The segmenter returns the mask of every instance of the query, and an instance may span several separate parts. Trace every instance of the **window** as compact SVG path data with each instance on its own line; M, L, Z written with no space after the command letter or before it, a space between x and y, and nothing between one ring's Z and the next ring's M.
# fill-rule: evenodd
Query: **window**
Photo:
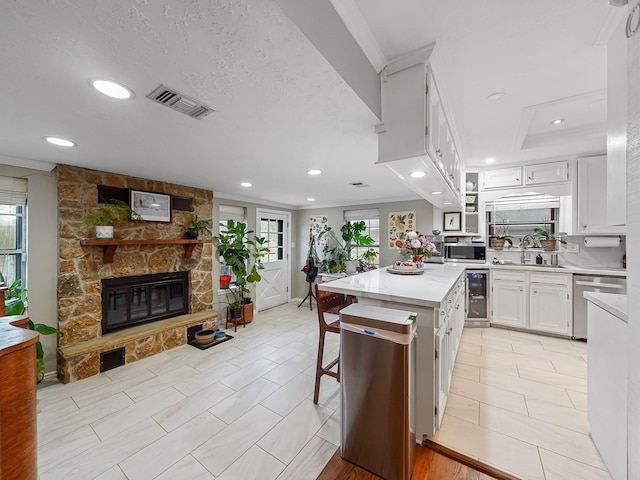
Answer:
M23 279L22 288L26 287L26 223L24 218L26 201L26 180L7 177L0 177L0 272L6 285L10 285L17 279Z
M551 235L558 233L560 199L556 197L530 195L522 197L504 199L493 202L487 202L486 206L487 224L487 235L511 235L514 239L514 245L518 245L524 235L532 235L535 227L546 231Z
M372 265L379 266L380 234L379 213L378 209L369 209L367 210L355 210L345 211L344 217L345 221L355 222L360 221L364 221L367 228L363 233L374 239L375 243L369 246L357 246L352 249L352 256L358 258L362 258L362 255L370 249L372 249L377 253Z
M285 234L285 222L283 219L271 218L261 218L261 230L260 235L267 239L267 243L266 245L269 251L264 258L264 262L273 262L283 260L285 259L285 249L286 247L284 242Z

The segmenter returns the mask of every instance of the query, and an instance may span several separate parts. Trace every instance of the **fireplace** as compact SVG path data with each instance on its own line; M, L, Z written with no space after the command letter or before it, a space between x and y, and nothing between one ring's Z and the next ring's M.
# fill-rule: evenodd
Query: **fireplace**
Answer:
M188 313L189 307L189 271L176 272L102 279L102 335L144 323L160 320Z

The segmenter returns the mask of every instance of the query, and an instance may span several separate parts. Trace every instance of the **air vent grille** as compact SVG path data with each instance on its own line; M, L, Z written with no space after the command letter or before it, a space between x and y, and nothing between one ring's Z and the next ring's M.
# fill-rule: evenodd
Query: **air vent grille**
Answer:
M365 182L354 182L349 184L357 188L362 188L367 187L370 185L363 183Z
M146 97L165 106L196 119L200 119L215 111L214 109L175 90L162 85L160 85Z

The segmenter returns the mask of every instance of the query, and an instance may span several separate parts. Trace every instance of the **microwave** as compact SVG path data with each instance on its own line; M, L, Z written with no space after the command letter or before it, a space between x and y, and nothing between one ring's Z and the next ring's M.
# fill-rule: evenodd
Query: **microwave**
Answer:
M474 263L486 263L486 245L483 243L474 243L470 244L466 243L454 243L452 244L445 244L445 257L447 262Z

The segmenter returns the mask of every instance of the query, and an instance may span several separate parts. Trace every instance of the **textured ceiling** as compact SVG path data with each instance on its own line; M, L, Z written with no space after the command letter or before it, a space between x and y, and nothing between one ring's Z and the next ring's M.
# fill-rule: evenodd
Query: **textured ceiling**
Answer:
M80 0L40 0L36 2L5 1L0 18L0 62L3 66L0 84L0 155L74 165L207 188L231 198L239 196L290 206L307 206L307 197L315 197L317 204L341 204L404 197L406 192L382 167L373 167L377 157L377 139L373 129L378 120L272 0L237 0L215 1L193 0L87 2ZM161 82L213 107L216 112L198 121L153 103L145 97ZM117 101L100 95L89 87L89 79L106 78L124 83L136 93L134 101ZM44 135L62 136L79 143L73 150L53 147L41 140ZM311 168L320 168L325 174L313 178L304 173ZM348 184L359 180L371 186L357 189ZM250 181L255 187L246 190L239 186L241 181Z

